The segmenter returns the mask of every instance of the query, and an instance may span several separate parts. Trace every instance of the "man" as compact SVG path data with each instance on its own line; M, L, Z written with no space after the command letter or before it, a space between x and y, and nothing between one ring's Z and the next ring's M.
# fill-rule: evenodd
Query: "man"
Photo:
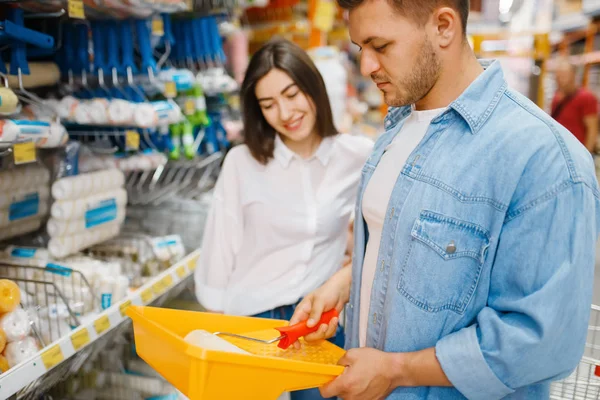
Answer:
M558 65L555 74L558 90L554 97L551 109L553 118L566 128L581 141L591 153L595 153L595 147L598 134L598 101L593 93L588 90L577 85L575 67L563 59Z
M469 0L337 0L349 13L350 38L361 47L361 72L375 80L391 108L385 122L386 132L381 136L363 170L356 210L352 268L344 268L299 304L291 323L308 320L308 326L315 326L323 311L346 306L346 354L339 362L347 367L342 375L320 389L324 397L339 396L345 400L400 399L548 399L550 381L568 376L582 357L586 337L592 289L595 243L600 222L599 191L590 154L572 135L524 97L508 88L498 62L482 67L467 43L465 32ZM305 338L310 341L333 335L336 320Z

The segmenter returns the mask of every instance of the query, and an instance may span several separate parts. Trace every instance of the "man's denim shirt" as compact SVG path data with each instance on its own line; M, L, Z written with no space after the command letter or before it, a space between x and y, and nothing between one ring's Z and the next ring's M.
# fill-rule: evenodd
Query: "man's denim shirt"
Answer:
M435 347L437 358L454 388L425 387L396 389L388 399L543 399L549 397L550 381L568 376L581 360L586 339L592 296L596 241L600 222L598 185L592 157L576 138L523 96L508 88L498 62L493 62L448 109L433 120L424 138L409 157L397 180L390 199L382 234L368 320L367 346L389 352L408 352ZM358 348L360 285L368 231L362 215L362 196L386 147L398 134L411 107L391 109L386 120L386 131L379 139L363 170L356 210L352 291L346 312L347 348Z

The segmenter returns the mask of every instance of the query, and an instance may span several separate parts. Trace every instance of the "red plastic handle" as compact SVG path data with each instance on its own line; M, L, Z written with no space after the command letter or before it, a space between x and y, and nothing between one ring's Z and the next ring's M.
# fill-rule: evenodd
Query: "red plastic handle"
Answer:
M328 324L334 318L339 316L338 312L335 308L322 314L319 322L314 327L310 328L306 326L307 320L291 326L276 328L284 337L279 341L278 346L279 348L286 349L300 338L317 331L321 324Z

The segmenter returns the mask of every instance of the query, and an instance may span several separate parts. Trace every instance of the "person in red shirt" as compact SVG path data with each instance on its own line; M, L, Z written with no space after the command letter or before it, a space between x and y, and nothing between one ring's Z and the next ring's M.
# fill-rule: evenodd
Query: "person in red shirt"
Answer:
M555 95L552 104L552 117L565 127L584 144L589 151L594 153L598 134L598 101L595 95L587 89L579 87L576 82L575 70L574 66L565 61L561 61L558 66L555 73L558 90Z

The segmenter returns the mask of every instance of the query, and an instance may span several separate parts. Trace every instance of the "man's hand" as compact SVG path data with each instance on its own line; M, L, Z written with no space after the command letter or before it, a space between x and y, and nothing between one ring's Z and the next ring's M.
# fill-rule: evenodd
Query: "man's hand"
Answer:
M321 395L326 398L338 396L345 400L376 400L385 399L395 388L395 376L398 372L393 364L394 360L390 354L370 348L362 348L358 349L351 349L346 354L338 363L346 367L345 371L336 379L330 383L320 388Z
M320 319L322 314L334 308L340 312L349 299L351 279L351 268L344 267L331 277L326 283L304 298L297 306L295 312L290 321L291 325L307 320L307 326L312 327L316 326ZM338 323L338 318L333 318L329 324L322 324L317 331L306 336L305 340L310 341L314 341L326 339L334 336ZM296 342L294 346L298 347L300 343Z
M447 378L435 354L435 348L431 347L420 351L403 353L388 353L370 348L351 349L339 360L338 364L346 366L346 370L336 379L320 389L322 396L326 398L337 396L345 400L374 400L385 399L396 387L451 387L452 383Z

